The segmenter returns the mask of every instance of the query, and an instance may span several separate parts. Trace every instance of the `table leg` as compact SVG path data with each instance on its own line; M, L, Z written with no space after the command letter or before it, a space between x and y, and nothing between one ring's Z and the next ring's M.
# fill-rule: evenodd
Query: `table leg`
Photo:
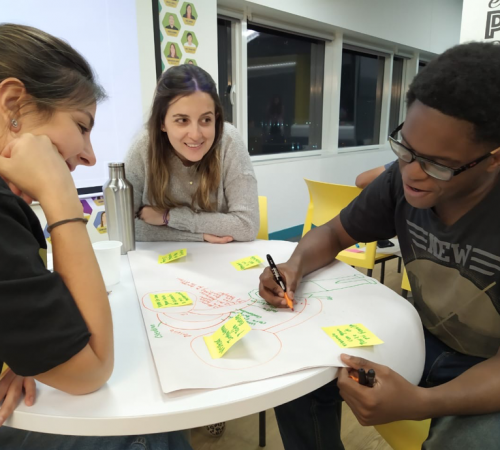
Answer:
M266 412L262 410L259 414L259 446L261 447L265 447L266 445Z
M384 284L385 276L385 261L382 261L381 264L381 273L380 280L381 284Z

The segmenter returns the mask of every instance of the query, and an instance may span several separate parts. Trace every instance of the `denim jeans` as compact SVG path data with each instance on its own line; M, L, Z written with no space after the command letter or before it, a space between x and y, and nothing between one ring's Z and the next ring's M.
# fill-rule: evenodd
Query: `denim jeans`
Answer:
M89 437L85 436L66 436L23 431L4 426L0 428L0 449L3 450L193 450L188 443L183 432L174 432L136 436Z
M293 401L275 408L276 417L285 450L345 450L340 438L341 408L342 399L335 380L315 391ZM429 437L422 446L422 450L469 450L473 449L494 450L500 448L500 412L484 415L443 417L432 420ZM450 348L426 331L425 333L426 357L424 372L420 383L421 387L431 387L445 383L457 377L474 365L485 360L482 358L470 356L459 353Z

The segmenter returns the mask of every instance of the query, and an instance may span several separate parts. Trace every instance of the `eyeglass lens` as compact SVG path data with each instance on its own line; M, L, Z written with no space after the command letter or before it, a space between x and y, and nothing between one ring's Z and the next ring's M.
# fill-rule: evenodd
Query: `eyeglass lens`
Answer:
M417 157L417 159L425 173L431 176L440 180L446 181L450 180L453 176L453 170L449 168L444 167L425 160L422 160ZM411 152L407 149L401 144L396 141L390 141L391 147L394 152L399 158L405 162L410 163L414 158Z

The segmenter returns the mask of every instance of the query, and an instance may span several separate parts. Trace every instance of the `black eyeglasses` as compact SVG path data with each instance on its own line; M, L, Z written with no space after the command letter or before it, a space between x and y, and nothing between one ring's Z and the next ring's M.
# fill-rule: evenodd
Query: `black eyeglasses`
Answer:
M500 148L500 147L480 157L473 161L455 169L438 163L426 158L416 155L414 151L395 139L397 134L402 128L405 122L403 122L389 135L389 141L391 148L398 158L407 163L411 163L416 160L418 161L424 172L430 176L439 180L445 181L449 181L455 176L469 169L474 167L479 163L497 152Z

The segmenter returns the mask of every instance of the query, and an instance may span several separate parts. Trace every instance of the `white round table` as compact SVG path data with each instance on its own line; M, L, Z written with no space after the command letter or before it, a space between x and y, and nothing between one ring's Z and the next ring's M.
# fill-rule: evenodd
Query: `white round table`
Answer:
M162 392L147 337L127 256L121 256L121 283L113 287L110 299L113 316L115 343L115 368L112 376L106 385L94 393L82 396L72 396L38 383L36 404L28 408L22 402L5 425L21 429L54 434L90 436L129 435L155 433L186 429L229 420L260 412L292 400L321 387L336 377L337 367L310 369L269 379L212 390L185 390L166 395ZM384 363L390 364L397 362L399 367L403 362L409 380L417 384L422 372L425 350L420 320L413 308L405 305L398 312L406 316L404 333L407 351L389 355ZM395 295L388 289L388 295ZM381 313L392 314L389 310Z

